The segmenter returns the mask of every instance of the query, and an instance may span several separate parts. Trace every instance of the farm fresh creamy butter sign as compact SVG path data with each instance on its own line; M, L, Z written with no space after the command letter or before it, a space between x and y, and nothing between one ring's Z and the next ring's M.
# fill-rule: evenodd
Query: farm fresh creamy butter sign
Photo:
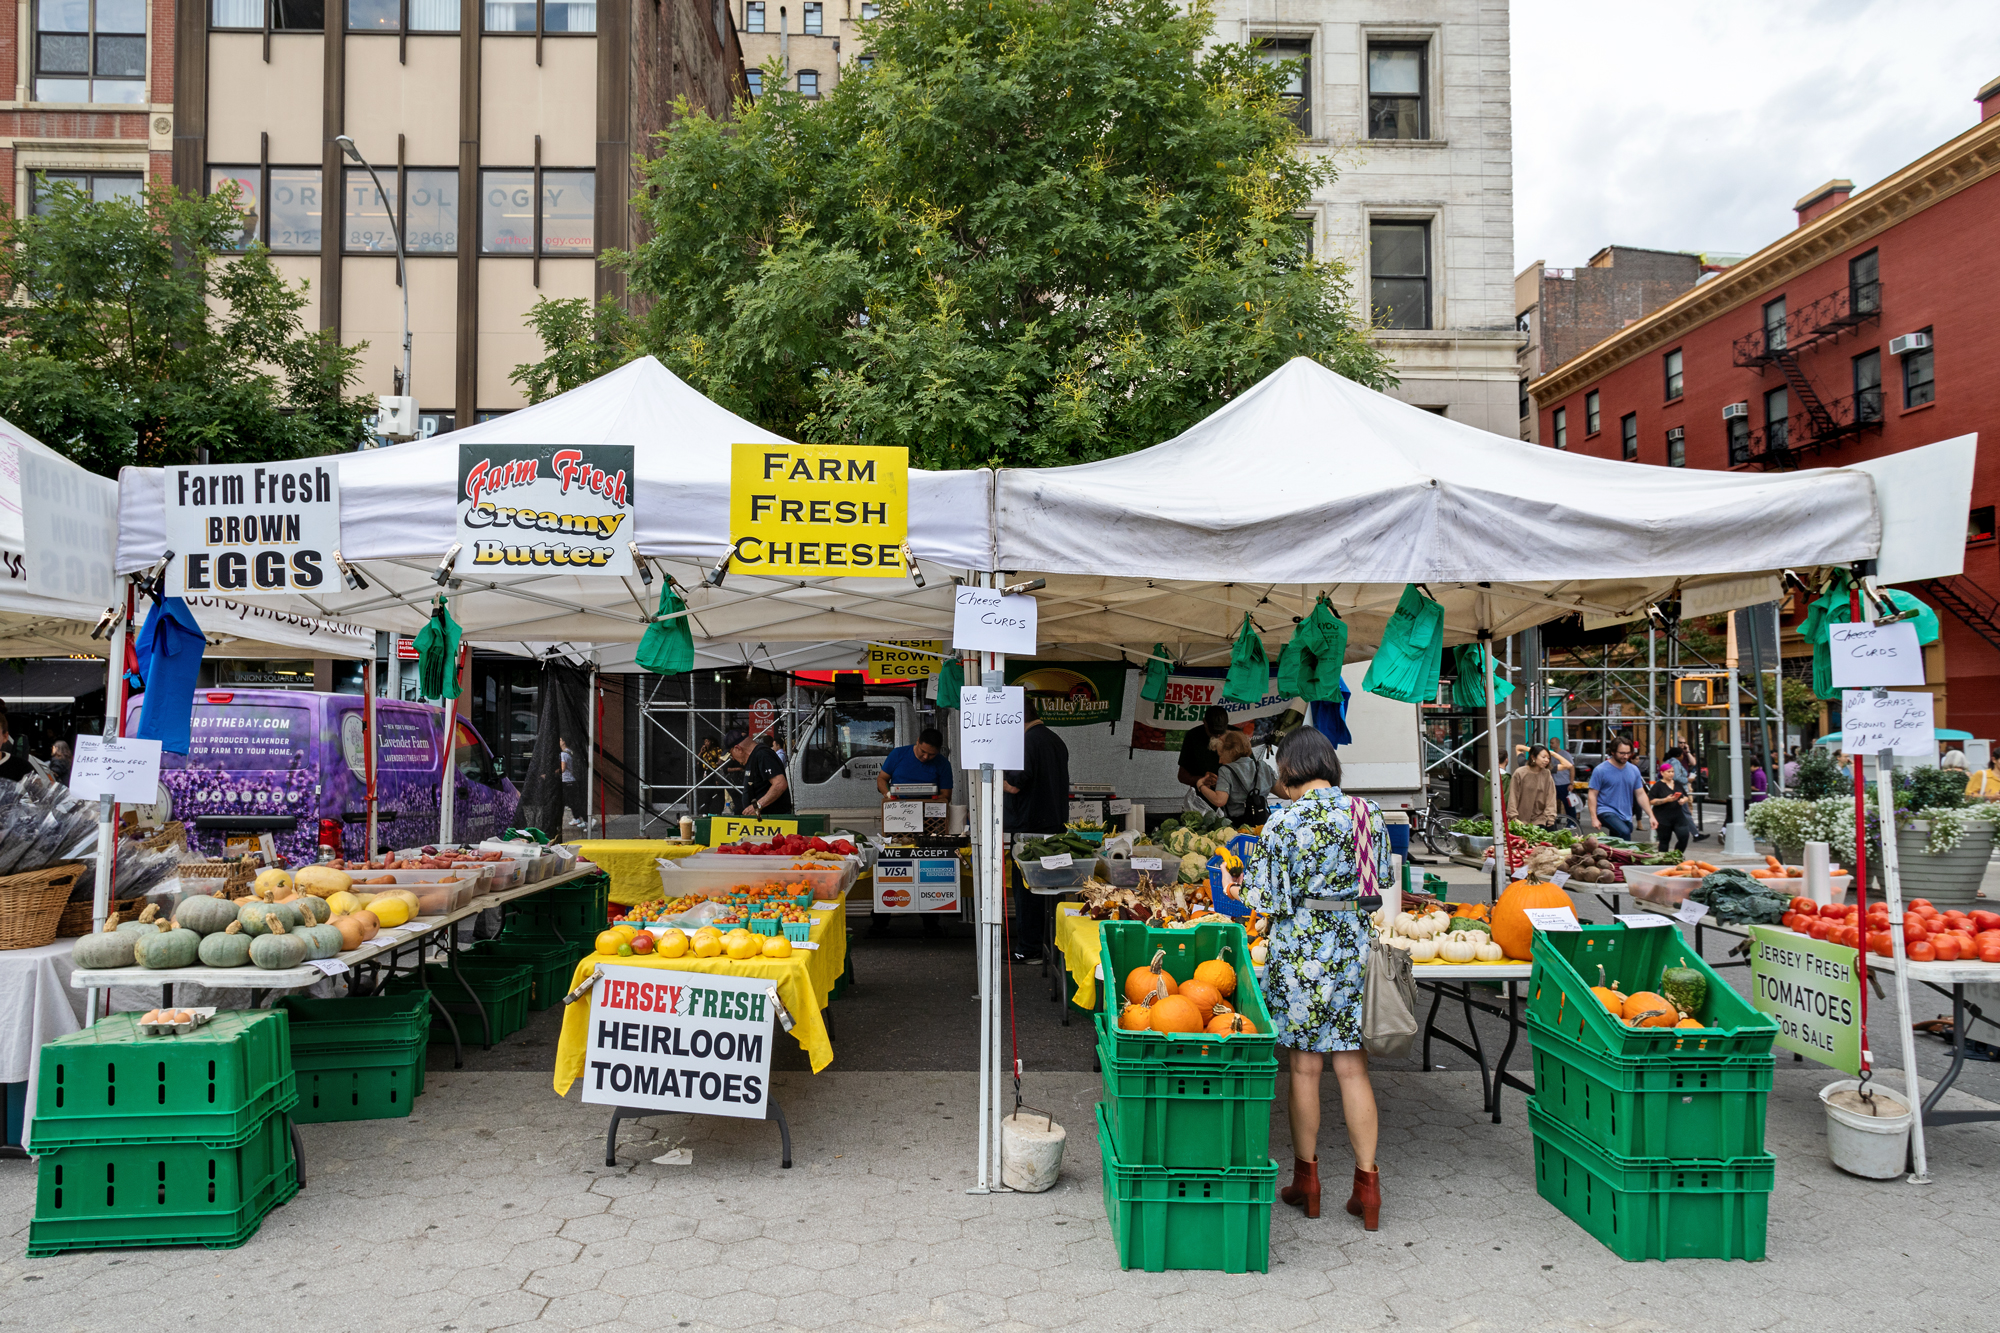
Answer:
M634 540L633 445L492 445L460 444L456 540L463 548L455 568L476 574L545 576L551 573L631 577L635 572L629 544Z
M861 577L901 577L907 573L904 552L908 529L908 452L900 448L739 443L732 447L729 532L735 568L743 573Z
M173 556L166 573L168 595L225 594L234 597L328 590L334 552L339 544L340 495L337 463L330 460L304 460L292 463L184 466L167 469L165 481L165 542Z

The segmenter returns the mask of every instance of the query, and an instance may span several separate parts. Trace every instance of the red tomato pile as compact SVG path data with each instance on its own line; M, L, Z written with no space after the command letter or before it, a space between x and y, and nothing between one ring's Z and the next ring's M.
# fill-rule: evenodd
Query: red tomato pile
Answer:
M1913 961L1974 961L2000 964L2000 913L1985 911L1938 911L1928 899L1914 899L1908 904L1900 927L1906 955ZM1781 922L1787 927L1818 939L1857 948L1863 947L1859 905L1817 904L1807 897L1795 897ZM1893 956L1892 925L1887 904L1876 900L1868 906L1865 944L1871 953L1884 957Z
M744 855L770 855L797 856L807 851L830 852L845 856L855 854L857 848L848 840L841 837L830 842L821 838L793 834L781 836L765 843L745 842L720 846L715 849L718 853Z

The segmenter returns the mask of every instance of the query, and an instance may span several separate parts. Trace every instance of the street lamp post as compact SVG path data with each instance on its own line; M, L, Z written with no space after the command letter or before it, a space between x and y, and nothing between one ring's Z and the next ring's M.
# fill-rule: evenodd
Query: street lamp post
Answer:
M409 315L409 289L403 233L396 219L396 207L389 199L372 164L368 162L350 136L343 134L335 138L347 157L367 170L384 205L395 242L398 279L402 302L402 343L403 361L399 396L408 398L409 426L413 436L416 428L414 413L415 402L412 383L412 339Z

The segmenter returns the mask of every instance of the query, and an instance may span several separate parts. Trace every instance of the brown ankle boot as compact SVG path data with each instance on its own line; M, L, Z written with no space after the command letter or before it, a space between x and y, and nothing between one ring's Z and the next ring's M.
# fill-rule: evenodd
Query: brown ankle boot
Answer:
M1292 1184L1280 1190L1280 1196L1285 1203L1296 1206L1303 1205L1307 1218L1319 1218L1321 1206L1321 1188L1316 1161L1307 1161L1295 1158L1294 1173Z
M1354 1173L1353 1191L1345 1209L1351 1214L1361 1217L1366 1231L1374 1231L1378 1229L1381 1198L1378 1170L1364 1170L1357 1167Z

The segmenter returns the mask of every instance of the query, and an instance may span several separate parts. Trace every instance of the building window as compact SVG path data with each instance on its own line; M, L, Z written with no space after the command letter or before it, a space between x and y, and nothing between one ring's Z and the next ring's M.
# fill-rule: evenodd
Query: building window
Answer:
M798 93L803 96L809 98L817 98L819 94L819 76L817 71L811 70L800 70L797 76Z
M1559 450L1567 450L1567 415L1566 408L1558 408L1553 411L1552 417L1553 429L1553 446Z
M803 5L803 32L807 35L823 35L823 4L809 1Z
M1532 409L1532 403L1528 388L1529 380L1523 379L1519 381L1519 417L1524 420L1528 418Z
M269 12L269 25L273 31L323 31L325 0L211 0L211 26L215 28L261 30L265 27L267 8ZM451 30L456 31L456 11L454 6Z
M33 96L39 102L135 104L144 102L147 55L145 0L36 0L36 70Z
M594 171L516 168L481 171L481 253L496 255L534 255L539 234L541 255L591 255L594 251ZM539 199L535 183L540 178Z
M1638 454L1638 430L1636 413L1630 413L1621 417L1621 455L1625 461L1636 461Z
M1786 320L1786 299L1781 297L1763 305L1763 323L1766 350L1772 352L1783 351L1787 345Z
M1368 137L1372 139L1419 140L1429 138L1427 108L1427 46L1423 43L1370 43L1367 50L1368 86Z
M495 34L574 35L593 34L596 30L596 0L485 0L483 22L485 32Z
M1789 391L1785 388L1776 388L1764 394L1764 413L1767 450L1776 451L1788 448Z
M1430 271L1428 261L1428 222L1413 221L1375 221L1370 223L1371 305L1375 322L1381 327L1397 329L1430 329Z
M875 63L875 55L871 52L863 52L856 56L854 63L860 70L873 70Z
M1683 394L1683 353L1679 348L1666 354L1664 358L1665 382L1665 396L1668 401L1680 398Z
M1311 42L1305 39L1273 39L1258 40L1255 48L1257 57L1262 63L1284 66L1279 94L1287 118L1306 136L1312 134L1311 97Z
M1671 467L1686 467L1684 428L1677 427L1668 430L1666 435L1667 453L1667 465Z
M1872 249L1850 261L1849 268L1850 292L1850 309L1855 315L1880 313L1879 253Z
M1996 541L1995 506L1989 505L1970 509L1967 536L1967 544L1992 544Z
M1586 437L1594 436L1600 431L1600 393L1593 389L1585 395Z
M754 99L762 95L762 70L753 68L746 70L746 78L749 95Z
M123 198L137 198L142 194L144 182L141 173L113 173L34 170L30 176L27 212L32 215L45 213L54 188L60 185L71 185L89 201L94 203Z
M1881 354L1879 349L1872 349L1852 358L1852 373L1854 393L1854 419L1856 423L1881 421L1882 417Z
M764 0L749 0L746 6L745 29L746 33L762 33L766 31L765 20L766 10Z
M880 5L873 0L862 0L860 17L864 20L874 20L879 18L880 10Z
M347 0L347 25L349 32L401 32L404 0ZM407 19L410 32L456 33L459 29L459 7L455 0L407 0Z
M1902 361L1904 405L1906 409L1934 402L1934 346L1928 345L1922 349L1903 354Z
M314 254L320 251L323 208L320 167L211 166L208 170L208 192L213 195L232 183L236 188L238 205L245 215L245 228L235 248L244 249L253 242L261 242L275 253Z
M1728 453L1730 466L1739 466L1748 463L1750 456L1750 424L1747 416L1739 416L1730 419L1726 425L1728 437Z
M404 233L404 244L407 254L456 254L458 243L458 173L452 168L404 168L400 186L395 169L381 173L390 198L386 207L366 169L347 168L343 198L343 250L352 253L395 254L396 246L387 208L396 207L402 190L407 190L408 202L396 218Z

